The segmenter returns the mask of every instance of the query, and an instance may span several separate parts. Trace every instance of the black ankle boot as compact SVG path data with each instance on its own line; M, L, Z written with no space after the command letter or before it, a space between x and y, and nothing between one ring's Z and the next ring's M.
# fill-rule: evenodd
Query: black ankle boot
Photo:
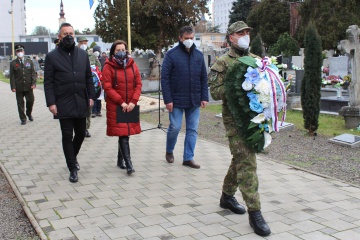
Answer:
M117 166L120 167L122 169L126 169L126 168L123 156L121 152L120 141L119 142L118 147L118 151Z
M135 171L132 165L130 153L129 141L129 137L120 137L120 146L123 158L125 162L127 173L128 174L130 175L131 174Z
M233 196L228 195L223 192L220 201L220 207L227 209L228 209L234 213L239 214L244 214L246 211L244 207L238 203L235 197Z
M254 231L257 235L264 236L268 236L271 232L271 231L265 220L262 215L260 210L256 211L250 211L248 212L249 216L249 222L250 226L254 229Z

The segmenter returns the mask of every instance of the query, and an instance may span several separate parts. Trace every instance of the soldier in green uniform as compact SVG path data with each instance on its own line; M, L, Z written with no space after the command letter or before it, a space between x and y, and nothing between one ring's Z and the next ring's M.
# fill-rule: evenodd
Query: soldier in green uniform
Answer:
M257 57L249 52L249 48L250 38L249 33L252 28L248 27L242 20L234 23L228 28L227 35L228 39L231 43L231 47L229 51L218 59L212 66L208 77L211 94L214 100L222 100L222 115L223 121L229 141L229 145L232 156L233 156L227 174L224 179L220 204L222 208L228 209L237 214L244 214L246 211L244 207L239 204L234 196L238 186L248 209L249 219L250 225L258 235L265 236L269 235L271 232L260 211L261 207L258 189L258 179L256 171L257 167L255 152L245 145L245 139L242 138L242 134L238 130L234 118L228 106L228 101L225 92L226 90L224 85L227 73L234 63L239 63L238 59L243 56L248 56Z
M94 65L99 67L100 70L101 68L101 64L97 57L92 53L93 52L88 51L89 61L90 61L90 65ZM87 47L88 41L89 40L85 37L79 37L78 40L78 44L77 46L85 51L89 50L88 49L88 45ZM93 105L89 109L89 114L86 118L86 130L85 137L91 137L91 135L89 131L88 130L90 127L91 121L91 117Z
M10 63L10 83L11 91L16 93L17 104L18 108L19 115L22 125L26 125L26 116L27 116L30 121L33 121L32 111L34 103L34 98L33 89L36 88L36 72L34 68L34 65L31 59L25 59L24 55L25 53L23 45L19 44L15 46L17 58ZM26 101L26 114L25 116L25 107L24 96Z

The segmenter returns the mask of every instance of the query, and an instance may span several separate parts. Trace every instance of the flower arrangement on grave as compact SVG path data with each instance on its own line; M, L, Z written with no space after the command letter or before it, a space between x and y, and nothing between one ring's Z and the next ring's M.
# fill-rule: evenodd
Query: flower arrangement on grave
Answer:
M245 56L238 59L241 62L236 62L229 70L226 76L224 84L225 86L225 96L228 101L228 105L236 124L238 132L245 142L245 144L255 152L260 152L270 144L272 139L270 134L274 131L279 131L279 114L282 110L282 121L285 121L286 101L286 89L281 79L278 68L276 66L276 58L265 57L259 60L249 56Z

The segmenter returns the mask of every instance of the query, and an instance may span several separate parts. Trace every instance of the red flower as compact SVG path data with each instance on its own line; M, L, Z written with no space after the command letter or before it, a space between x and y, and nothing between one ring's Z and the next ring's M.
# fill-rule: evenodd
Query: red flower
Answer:
M19 67L19 64L16 64L15 67Z

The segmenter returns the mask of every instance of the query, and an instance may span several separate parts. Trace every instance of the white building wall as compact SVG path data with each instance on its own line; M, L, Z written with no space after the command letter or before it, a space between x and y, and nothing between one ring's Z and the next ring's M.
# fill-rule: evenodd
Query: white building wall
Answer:
M0 30L0 42L12 42L12 17L10 13L9 15L9 10L11 10L11 0L0 0L0 21L1 25ZM26 17L24 0L13 0L14 28L14 41L20 41L20 36L26 34Z
M229 13L232 7L232 3L236 0L214 0L213 3L213 18L214 24L215 26L220 25L220 33L226 33L229 21Z

